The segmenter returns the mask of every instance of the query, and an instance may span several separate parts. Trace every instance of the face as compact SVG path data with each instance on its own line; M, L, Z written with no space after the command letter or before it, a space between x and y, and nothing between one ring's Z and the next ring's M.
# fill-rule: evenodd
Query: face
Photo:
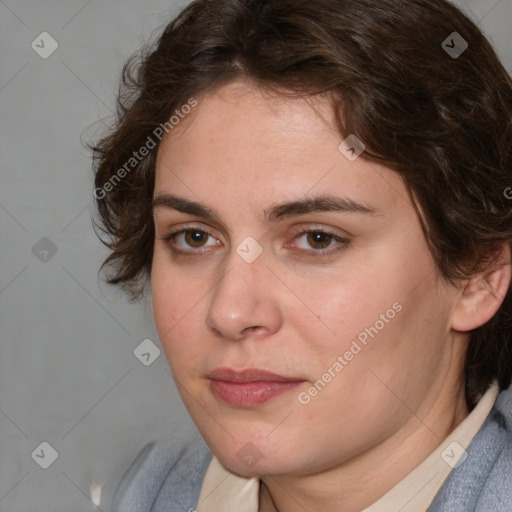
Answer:
M155 243L151 279L153 310L158 333L184 404L212 451L228 469L244 476L312 473L333 467L418 427L417 417L428 414L448 378L459 377L460 356L450 333L450 315L458 292L439 276L403 181L392 170L340 150L341 137L336 131L328 98L291 99L263 92L237 81L199 99L198 108L162 141L158 152L154 198Z

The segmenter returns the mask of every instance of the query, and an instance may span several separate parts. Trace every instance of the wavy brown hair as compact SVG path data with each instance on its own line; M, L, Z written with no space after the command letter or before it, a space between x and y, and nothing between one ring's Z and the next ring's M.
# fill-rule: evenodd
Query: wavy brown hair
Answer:
M420 217L431 252L443 276L450 281L468 278L485 264L492 265L498 248L512 241L512 201L505 192L512 184L512 81L492 47L477 26L447 0L195 0L167 25L157 42L144 47L125 64L118 96L117 115L110 131L94 144L95 192L102 241L111 251L100 269L109 271L105 281L123 288L132 303L144 298L153 256L154 228L151 206L154 186L157 145L119 178L119 172L164 122L191 99L242 77L258 86L293 98L325 94L332 98L338 130L343 137L354 134L366 144L364 158L388 165L402 177ZM512 369L512 299L510 288L498 313L484 325L471 332L465 364L466 400L470 410L493 379L497 379L502 390L510 385ZM460 46L460 39L452 39L455 31L469 46L460 56L448 55L447 47Z

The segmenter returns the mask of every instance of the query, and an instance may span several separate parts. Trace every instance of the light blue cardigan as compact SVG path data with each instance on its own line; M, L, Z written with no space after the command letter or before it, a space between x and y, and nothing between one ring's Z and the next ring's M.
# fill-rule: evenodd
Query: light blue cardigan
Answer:
M185 441L162 440L146 445L123 477L115 493L112 505L112 512L191 512L197 507L201 485L213 454L197 432ZM501 392L493 408L468 448L468 458L462 465L451 472L427 512L512 512L512 385L508 390Z

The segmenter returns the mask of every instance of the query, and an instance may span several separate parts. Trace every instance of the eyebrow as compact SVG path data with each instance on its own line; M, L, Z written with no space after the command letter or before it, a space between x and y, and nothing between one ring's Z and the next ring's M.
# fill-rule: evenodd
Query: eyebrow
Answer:
M344 198L331 195L321 195L315 197L296 200L274 205L264 211L264 219L269 223L273 223L286 218L318 212L326 212L355 213L373 215L382 215L381 211L361 202L357 202L348 198ZM170 194L162 194L155 197L152 202L152 209L165 208L170 208L188 214L197 216L214 221L221 222L220 217L216 211L209 207L201 203Z

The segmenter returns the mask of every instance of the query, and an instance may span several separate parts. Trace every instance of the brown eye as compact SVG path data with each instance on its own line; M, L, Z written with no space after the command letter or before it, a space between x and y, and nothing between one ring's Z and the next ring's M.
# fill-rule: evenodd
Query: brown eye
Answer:
M174 254L190 255L203 253L209 245L221 245L220 241L214 237L211 233L203 229L191 227L170 234L161 238L169 247Z
M206 241L210 235L204 231L196 230L188 230L184 232L184 240L187 245L194 248L201 247Z
M318 249L323 249L328 248L333 238L333 235L319 231L315 232L307 232L307 241L313 248Z
M318 229L311 229L300 232L297 236L294 237L294 246L309 257L327 257L331 257L335 254L348 247L350 241L336 234Z

